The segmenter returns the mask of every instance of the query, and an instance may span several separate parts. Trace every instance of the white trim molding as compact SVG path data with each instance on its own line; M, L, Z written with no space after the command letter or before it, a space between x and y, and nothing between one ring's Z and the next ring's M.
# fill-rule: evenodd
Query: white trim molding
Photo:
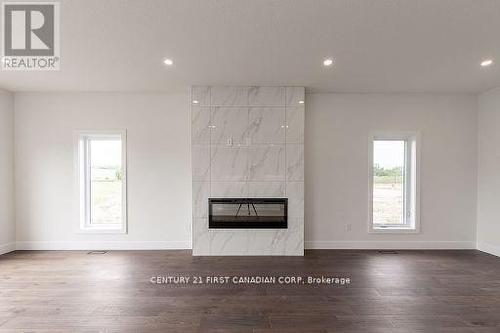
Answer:
M127 234L127 202L127 133L125 129L117 130L77 130L74 135L75 190L75 202L80 203L76 211L78 214L79 228L76 233L119 234ZM90 148L90 142L95 139L102 140L114 140L119 139L121 143L121 149L122 193L121 222L118 224L93 224L91 214L91 194L90 157L91 153Z
M11 242L13 243L9 243L1 245L0 246L0 255L2 255L16 250L16 243Z
M109 242L103 241L79 241L75 242L65 241L21 241L19 242L0 245L0 255L17 250L191 250L192 246L190 241L113 241ZM462 250L466 249L471 250L476 249L493 255L500 256L500 247L487 244L477 244L473 241L305 241L305 249L328 249L361 250L383 250L387 249L410 250Z
M393 249L404 250L442 250L446 249L450 250L457 249L476 249L476 245L474 241L306 241L305 243L306 249L338 249L367 250L378 250Z
M389 131L371 131L369 135L368 178L368 218L368 233L372 234L382 233L399 234L413 234L420 233L420 183L421 135L419 131ZM406 188L404 198L403 221L406 223L404 227L396 225L375 228L373 222L373 190L374 186L373 182L374 178L374 142L377 140L396 140L405 142L404 173L404 188Z
M477 244L477 249L480 251L493 255L500 257L500 246L481 242Z
M187 241L73 241L75 242L67 241L18 241L15 248L17 250L191 250L191 242Z

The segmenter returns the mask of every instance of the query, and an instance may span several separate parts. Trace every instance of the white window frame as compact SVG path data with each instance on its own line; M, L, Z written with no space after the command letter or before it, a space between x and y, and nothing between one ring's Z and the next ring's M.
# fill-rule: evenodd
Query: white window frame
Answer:
M84 131L76 131L75 136L75 148L76 192L78 206L79 233L102 233L127 234L127 143L126 130L86 130ZM90 170L89 149L88 144L90 139L115 139L120 138L122 145L122 171L123 175L122 182L122 220L120 224L95 224L91 223L90 203Z
M375 131L370 134L369 139L369 199L369 210L368 233L420 233L420 158L421 142L420 133L416 131ZM405 219L408 219L406 226L396 225L388 225L381 227L375 227L373 223L373 182L374 140L390 140L405 141L405 168L404 172L405 184L410 184L405 193L404 213Z

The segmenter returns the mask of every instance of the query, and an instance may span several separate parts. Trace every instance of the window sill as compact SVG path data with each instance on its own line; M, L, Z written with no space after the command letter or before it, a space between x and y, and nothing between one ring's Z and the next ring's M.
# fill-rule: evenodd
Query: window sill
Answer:
M381 234L379 233L385 234L383 233L396 234L412 234L419 233L419 230L416 228L412 228L392 227L386 227L382 228L371 228L368 233Z
M123 226L117 227L111 227L107 226L101 227L96 226L92 227L82 227L80 228L78 233L87 234L126 234L127 232L126 228L121 227Z

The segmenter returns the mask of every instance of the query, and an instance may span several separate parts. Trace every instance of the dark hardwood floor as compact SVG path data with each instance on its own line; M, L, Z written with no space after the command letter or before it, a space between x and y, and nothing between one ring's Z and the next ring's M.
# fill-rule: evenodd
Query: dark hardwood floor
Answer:
M44 251L36 252L20 251L0 256L0 332L259 332L390 332L500 332L500 259L477 251L400 251L396 252L316 250L306 252L306 257L191 257L190 251L112 251L105 254L88 254L84 252ZM154 284L150 282L152 276L208 276L329 276L348 277L352 282L348 285L271 284L253 285L244 284L192 285Z

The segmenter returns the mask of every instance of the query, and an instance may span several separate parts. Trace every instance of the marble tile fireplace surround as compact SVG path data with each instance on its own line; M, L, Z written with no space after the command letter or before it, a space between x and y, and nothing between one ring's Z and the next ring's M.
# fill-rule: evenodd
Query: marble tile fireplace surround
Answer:
M305 96L303 87L204 87L192 87L191 106L193 222L193 255L303 255L304 249L304 136ZM286 198L288 203L286 228L210 228L208 223L209 211L209 199L220 199L229 198L233 199L244 198L256 199L275 198Z

